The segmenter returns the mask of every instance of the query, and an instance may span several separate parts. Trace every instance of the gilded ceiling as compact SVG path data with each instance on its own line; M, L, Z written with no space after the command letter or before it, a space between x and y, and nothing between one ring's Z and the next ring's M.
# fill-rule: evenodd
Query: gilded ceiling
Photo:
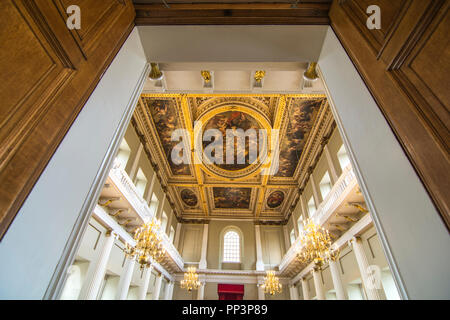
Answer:
M169 200L179 219L186 220L205 220L217 218L250 219L270 223L279 223L285 221L296 203L300 189L304 187L307 172L314 165L324 139L333 128L333 120L325 95L286 94L245 95L233 94L143 94L135 111L132 122L158 175L161 183L167 192ZM250 136L244 136L241 145L238 138L228 139L228 131L236 132L240 128ZM189 142L182 151L176 149L180 141ZM174 152L182 157L183 163L173 159ZM179 139L173 142L172 135L178 132Z

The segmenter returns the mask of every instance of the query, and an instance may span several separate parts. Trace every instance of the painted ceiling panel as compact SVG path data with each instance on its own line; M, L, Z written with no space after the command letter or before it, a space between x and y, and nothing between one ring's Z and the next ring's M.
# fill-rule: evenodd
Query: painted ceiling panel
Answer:
M182 219L206 220L220 218L247 219L252 217L255 221L284 222L298 200L298 191L319 150L324 136L333 121L325 95L285 94L162 94L143 94L137 107L132 122L146 149L163 186L177 215ZM271 152L265 162L261 162L249 163L247 155L252 145L246 139L244 150L234 147L236 161L238 149L246 155L244 164L224 164L208 163L203 157L198 164L193 161L195 148L187 149L189 164L174 164L171 159L172 148L179 142L171 142L171 136L175 129L186 129L185 138L194 141L194 125L200 123L205 124L200 131L204 133L206 129L214 129L223 137L222 152L226 161L226 129L266 129L270 136L279 129L280 138L279 171L274 175L265 175L264 170L272 168L275 162L272 156L277 152ZM200 156L210 142L200 142ZM269 136L268 143L269 149L275 150Z

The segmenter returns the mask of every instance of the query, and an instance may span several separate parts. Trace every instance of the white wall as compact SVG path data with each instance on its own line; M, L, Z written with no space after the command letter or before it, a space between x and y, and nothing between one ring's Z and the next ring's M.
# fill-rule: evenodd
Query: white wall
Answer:
M318 62L329 92L333 112L367 202L371 211L380 239L387 254L393 274L398 273L404 285L403 297L413 299L450 298L450 277L448 277L448 266L450 262L450 236L438 213L432 203L420 180L378 107L331 28L329 28L324 43L321 55ZM392 268L394 260L397 268Z
M264 26L260 25L254 26L208 26L142 26L138 27L146 54L149 61L165 62L299 62L315 61L320 54L321 46L327 30L327 26L308 26L304 25L288 26Z
M42 299L45 293L82 206L110 145L117 129L146 65L146 59L136 28L127 40L92 94L37 182L0 244L0 299Z

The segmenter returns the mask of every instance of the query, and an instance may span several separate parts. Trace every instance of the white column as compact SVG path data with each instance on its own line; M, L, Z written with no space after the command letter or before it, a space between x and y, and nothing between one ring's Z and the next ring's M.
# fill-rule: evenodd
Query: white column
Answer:
M203 281L202 283L199 287L197 293L197 300L204 300L204 296L205 284Z
M174 247L178 250L179 243L181 231L182 223L177 222L177 224L175 234L174 243Z
M201 252L201 258L199 264L199 269L207 269L207 254L208 234L208 224L204 224L203 230L203 234Z
M151 266L147 268L145 268L143 278L144 278L142 283L140 287L139 288L138 296L138 300L146 300L146 298L148 291L149 285L153 267L153 265L149 265Z
M306 279L307 278L302 278L301 281L302 290L303 296L303 300L310 300L309 293L309 285Z
M315 180L312 173L310 175L310 179L312 187L313 195L315 201L315 205L317 209L321 202L320 198L315 181Z
M290 292L290 296L291 300L299 300L298 291L297 287L293 284L291 285L289 285Z
M256 247L256 253L257 257L256 266L256 271L264 271L264 264L262 254L261 238L260 233L260 227L259 225L255 225L255 229Z
M170 280L166 288L164 296L164 300L171 300L171 291L173 287L173 282L171 281Z
M258 300L265 300L265 295L264 290L261 286L263 283L263 277L261 276L262 277L258 277L257 289L258 291Z
M173 300L173 293L174 285L174 281L170 281L168 285L168 287L166 291L166 296L165 300Z
M144 278L141 285L139 286L138 299L139 300L144 300L147 298L148 288L148 287L150 283L150 278L152 275L153 266L151 263L150 267L144 269Z
M327 162L330 174L330 178L333 185L335 184L338 179L338 177L337 172L335 167L330 153L328 147L328 145L325 145L324 148L324 153L326 157Z
M348 298L347 292L344 288L341 277L339 269L338 262L330 259L329 266L331 273L334 288L336 292L336 296L338 300L347 300Z
M131 167L129 176L134 182L137 171L137 170L140 158L143 150L143 146L142 143L139 143L139 146L136 155L134 159Z
M133 259L126 258L124 269L120 277L115 299L118 300L126 300L128 295L129 287L131 282L135 264L136 259L132 258Z
M290 241L290 237L287 225L284 225L283 228L284 237L285 245L285 251L287 252L289 249L291 245ZM293 218L293 214L291 217Z
M151 180L147 194L145 199L148 204L151 200L153 193L154 188L156 181L156 176L157 176L155 171L153 171L152 179Z
M323 284L321 276L321 272L318 268L314 268L312 271L314 282L317 300L325 300L325 296L324 291Z
M156 278L154 290L153 291L152 300L157 300L159 299L162 282L162 278L163 278L162 274L159 274Z
M167 196L165 192L164 191L163 199L158 209L156 216L157 219L161 220L162 216L162 214L164 207L166 199Z
M100 250L97 255L91 263L88 270L87 275L79 295L79 300L95 300L98 295L100 287L104 278L107 265L114 242L117 237L115 233L111 232L107 232L102 246Z
M370 271L370 267L360 239L353 237L349 242L351 243L357 262L360 272L362 280L368 300L382 300L383 297L381 292L382 288L381 285L381 281L377 281L379 284L381 290L377 290L375 287L375 281L371 277Z

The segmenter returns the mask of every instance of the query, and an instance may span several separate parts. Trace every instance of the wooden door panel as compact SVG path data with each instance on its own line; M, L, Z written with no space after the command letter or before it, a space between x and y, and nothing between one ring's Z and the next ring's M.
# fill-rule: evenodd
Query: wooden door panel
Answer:
M98 38L104 34L109 24L108 22L114 21L120 15L121 7L124 7L125 1L123 0L104 0L100 1L96 0L53 0L58 8L62 17L67 20L68 15L65 9L71 5L78 5L82 14L82 26L80 30L73 30L74 37L77 42L84 53L88 55L90 50L94 50L98 42Z
M58 46L52 42L44 25L39 25L36 21L43 21L40 11L26 6L21 1L5 2L1 3L1 11L5 13L5 18L0 20L1 38L6 50L0 51L0 73L5 80L0 88L0 100L2 104L0 111L0 167L6 164L5 160L39 119L45 111L48 99L54 95L56 90L65 83L74 72L67 60L61 53Z
M441 13L435 18L435 23L427 28L427 31L420 39L404 64L399 67L399 72L397 76L398 81L403 83L405 89L411 96L417 107L428 121L428 125L436 131L436 135L446 149L450 149L450 137L449 133L450 119L450 115L449 111L450 101L449 91L450 85L450 53L449 36L450 16L447 8L442 8Z
M446 0L413 0L397 1L335 0L330 11L330 20L334 30L349 54L403 147L448 227L450 226L450 167L449 128L450 124L449 101L449 92L450 52L448 34L450 29L448 9L450 3ZM381 11L382 30L369 30L366 26L366 20L354 18L370 4L379 4ZM385 39L380 43L381 34Z
M355 26L357 26L359 30L364 36L373 49L377 56L379 55L386 42L406 10L405 9L410 5L411 0L347 0L342 2L342 7ZM369 30L365 25L369 15L365 12L370 5L376 5L380 7L381 15L381 29L377 30Z
M98 82L102 74L111 62L134 25L134 8L130 0L101 0L67 1L71 4L80 3L83 38L77 39L77 32L68 30L66 23L67 15L64 0L5 0L0 2L0 40L2 47L0 54L0 105L0 238L2 237L43 169Z

